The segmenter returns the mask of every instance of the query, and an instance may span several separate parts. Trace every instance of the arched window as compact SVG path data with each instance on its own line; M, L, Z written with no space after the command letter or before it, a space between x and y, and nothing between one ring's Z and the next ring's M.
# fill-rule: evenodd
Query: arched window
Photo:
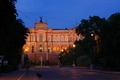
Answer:
M48 46L48 53L50 53L50 46Z
M42 49L42 45L40 45L39 50L39 52L42 52L43 48Z
M53 48L54 53L55 51L56 53L56 49L57 49L55 45Z
M31 38L31 41L35 41L35 37L33 35Z
M65 41L68 41L68 36L65 36Z
M70 42L72 42L72 36L70 36Z
M60 51L60 46L57 46L57 51Z
M58 36L57 41L60 41L60 36Z
M56 36L53 36L53 41L56 41Z
M34 53L34 46L32 46L32 53Z
M47 39L47 41L50 41L50 36L48 36Z
M64 41L64 36L61 36L61 41Z
M43 40L43 36L44 35L40 34L40 38L39 41L42 42Z

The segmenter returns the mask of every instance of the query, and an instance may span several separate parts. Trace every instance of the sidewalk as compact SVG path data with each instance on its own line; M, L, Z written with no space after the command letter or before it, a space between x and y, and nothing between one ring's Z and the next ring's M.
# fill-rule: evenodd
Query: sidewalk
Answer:
M99 70L93 70L95 69L91 70L89 68L85 67L78 67L76 66L72 68L82 70L86 71L95 72L97 72L107 74L109 74L120 75L120 72L111 71Z
M0 80L40 80L36 74L35 68L33 67L31 67L27 73L26 70L27 69L22 69L15 71L7 73L2 73L0 77Z

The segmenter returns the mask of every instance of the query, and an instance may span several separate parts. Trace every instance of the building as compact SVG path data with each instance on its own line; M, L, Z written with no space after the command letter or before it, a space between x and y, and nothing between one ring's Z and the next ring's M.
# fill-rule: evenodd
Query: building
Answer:
M43 22L42 19L43 18L40 18L40 22L36 22L35 25L35 27L33 28L28 29L30 30L30 33L26 41L26 42L25 46L27 50L26 51L31 61L37 60L35 61L40 61L40 57L44 58L43 59L43 61L49 60L49 62L53 63L57 63L59 62L58 57L59 57L59 53L60 53L62 49L67 49L68 47L73 45L75 41L80 39L75 32L75 28L71 29L56 29L48 28L48 24L47 22Z

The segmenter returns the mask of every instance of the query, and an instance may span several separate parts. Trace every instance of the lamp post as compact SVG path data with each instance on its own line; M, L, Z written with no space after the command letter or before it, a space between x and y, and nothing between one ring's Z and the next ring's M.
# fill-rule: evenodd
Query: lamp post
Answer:
M65 51L63 50L62 48L61 52Z
M22 53L22 57L21 61L23 63L21 63L23 68L24 65L25 67L26 62L26 60L25 62L26 57L29 57L25 55L27 55L28 48L29 50L28 46L24 45L23 47L23 51L25 52Z
M74 52L75 44L73 44L73 65L71 66L75 66L75 57Z
M94 68L93 58L94 54L94 34L92 32L91 36L92 40L91 41L91 48L92 46L91 51L91 59L90 70L93 70Z

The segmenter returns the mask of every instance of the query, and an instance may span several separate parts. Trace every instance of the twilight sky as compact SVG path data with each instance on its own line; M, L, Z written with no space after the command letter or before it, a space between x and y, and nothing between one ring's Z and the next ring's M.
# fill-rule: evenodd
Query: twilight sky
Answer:
M40 20L39 16L43 18L43 22L46 22L47 19L49 29L50 28L61 29L67 28L71 28L80 24L81 19L88 19L90 15L91 16L95 16L93 15L100 16L102 19L103 17L107 18L112 14L119 11L120 13L120 0L18 0L16 4L16 8L18 12L18 18L22 19L25 24L25 26L29 28L30 27L34 27L34 23L37 21L38 23Z

